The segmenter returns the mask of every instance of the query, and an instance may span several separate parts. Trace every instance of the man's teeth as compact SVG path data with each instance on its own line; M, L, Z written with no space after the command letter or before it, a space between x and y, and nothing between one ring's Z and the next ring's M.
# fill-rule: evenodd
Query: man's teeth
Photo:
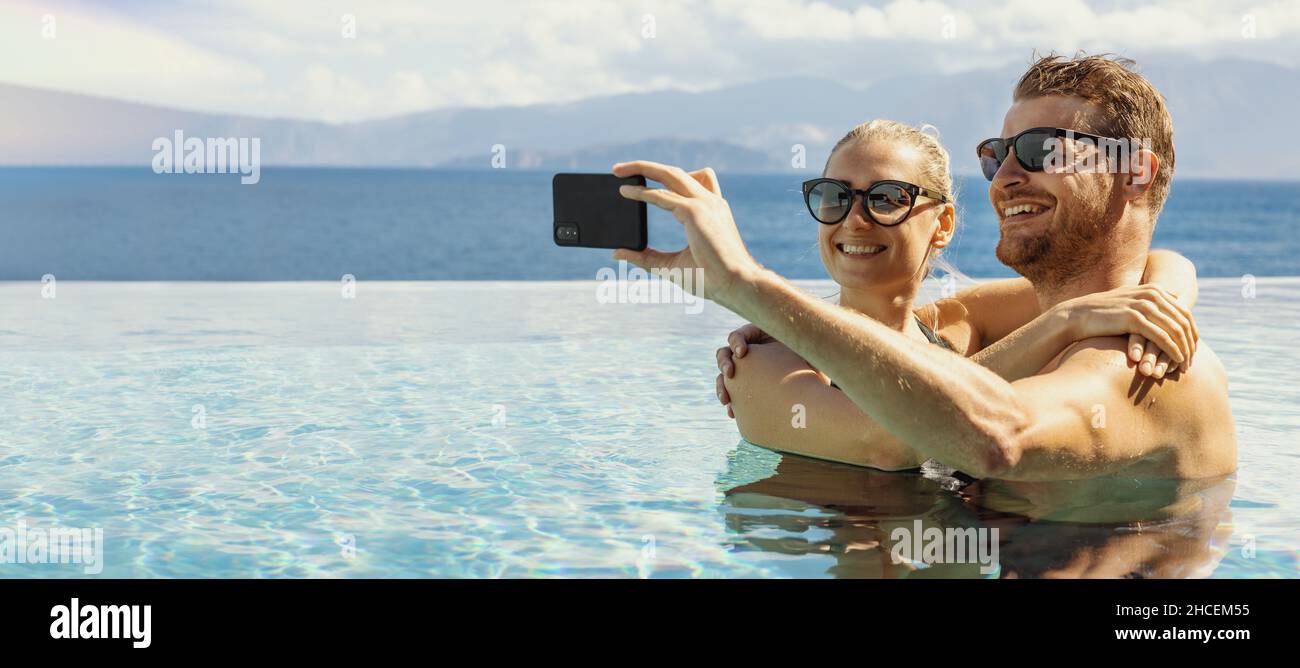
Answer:
M1004 208L1003 211L1003 216L1008 217L1022 213L1027 213L1036 214L1042 211L1043 207L1030 204L1022 204L1016 206Z
M845 244L841 244L841 250L847 254L856 255L865 255L874 254L884 250L885 247L877 245L873 246L862 246Z

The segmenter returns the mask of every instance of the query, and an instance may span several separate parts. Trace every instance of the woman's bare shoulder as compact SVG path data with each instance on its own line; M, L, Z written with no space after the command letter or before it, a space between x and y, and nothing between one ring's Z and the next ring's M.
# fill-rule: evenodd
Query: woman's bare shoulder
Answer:
M977 330L970 321L970 313L960 301L952 298L945 298L917 307L914 312L918 319L934 330L936 334L949 343L956 352L968 357L978 352L981 344Z

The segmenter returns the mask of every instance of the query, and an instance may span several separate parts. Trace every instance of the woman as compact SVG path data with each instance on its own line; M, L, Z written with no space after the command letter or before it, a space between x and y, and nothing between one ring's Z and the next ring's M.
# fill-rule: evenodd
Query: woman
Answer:
M818 224L820 255L831 277L841 286L839 305L872 317L910 336L967 355L1010 381L1037 373L1071 342L1098 336L1130 334L1130 358L1140 374L1158 380L1177 366L1185 369L1195 350L1196 332L1188 309L1196 299L1196 276L1190 261L1168 250L1150 253L1142 285L1084 296L1041 311L1031 286L1025 278L991 282L917 308L913 301L936 256L952 239L956 221L948 154L932 135L894 121L876 120L855 127L833 149L821 178L804 184L805 202ZM718 395L747 441L780 451L887 470L918 468L924 459L865 415L826 377L793 352L750 325L731 333L728 347L718 349Z

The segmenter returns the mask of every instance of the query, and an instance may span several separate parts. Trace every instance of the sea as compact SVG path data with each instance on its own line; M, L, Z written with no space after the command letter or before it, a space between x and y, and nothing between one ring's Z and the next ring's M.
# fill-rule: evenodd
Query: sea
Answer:
M510 169L465 171L388 169L266 168L257 184L242 185L238 174L155 174L148 168L0 168L0 280L38 280L48 275L58 279L108 281L232 281L369 280L590 280L611 263L609 251L558 247L552 242L551 172ZM1300 182L1176 180L1155 233L1154 246L1177 250L1193 260L1201 277L1296 276L1300 242ZM746 243L759 262L792 279L826 279L817 249L817 227L801 201L799 182L813 174L723 174L719 178ZM958 178L959 229L945 257L967 276L986 278L1014 276L993 254L999 231L983 178ZM681 226L665 212L651 209L649 243L659 249L676 249L685 245Z

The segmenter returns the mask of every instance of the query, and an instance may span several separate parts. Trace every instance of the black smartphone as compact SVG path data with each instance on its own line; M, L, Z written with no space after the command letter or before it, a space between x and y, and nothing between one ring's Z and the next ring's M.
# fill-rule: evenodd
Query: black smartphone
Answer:
M618 191L621 185L646 185L645 177L639 176L622 178L608 174L559 173L552 178L554 211L553 238L556 245L595 248L626 248L640 251L648 247L646 203L623 197Z

